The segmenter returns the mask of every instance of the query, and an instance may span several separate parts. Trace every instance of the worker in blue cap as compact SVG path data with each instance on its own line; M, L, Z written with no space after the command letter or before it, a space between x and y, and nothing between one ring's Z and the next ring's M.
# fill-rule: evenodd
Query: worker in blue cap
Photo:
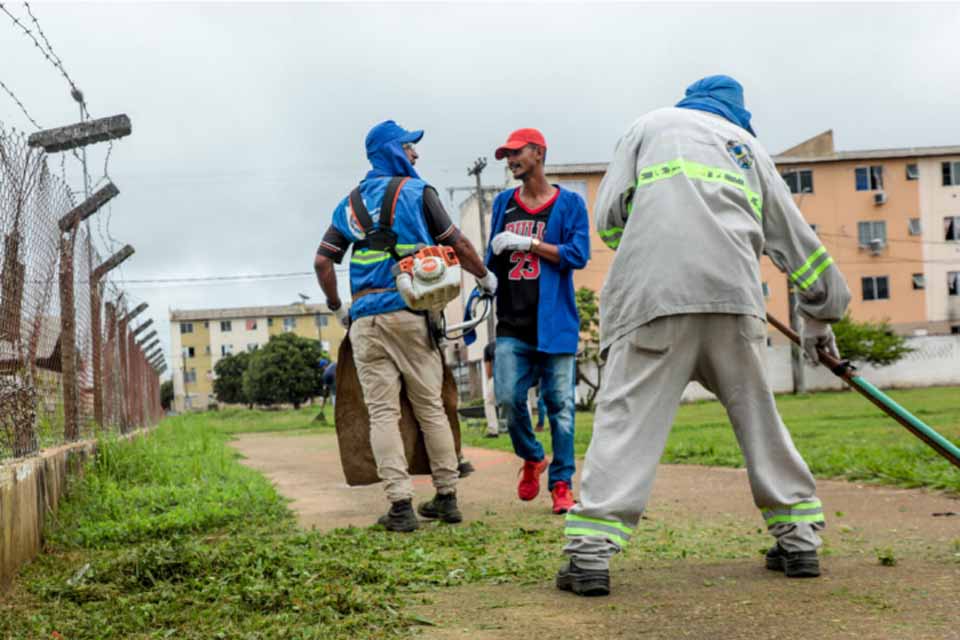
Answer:
M806 353L824 349L838 355L830 324L842 318L851 296L843 276L795 204L771 157L756 139L740 83L723 75L706 77L690 85L684 98L672 108L658 109L637 119L620 140L598 191L594 212L599 237L616 253L600 297L600 349L607 362L595 412L592 438L584 462L579 504L566 515L567 561L556 577L556 587L584 596L609 594L609 558L627 544L646 507L662 452L684 389L693 379L714 393L726 409L743 452L754 500L775 543L766 556L766 566L791 578L817 577L821 572L817 552L825 518L812 475L780 417L765 370L767 328L759 262L763 254L790 277L797 291Z
M448 245L455 251L463 269L477 277L479 287L491 295L496 291L496 278L485 266L473 246L450 220L435 189L421 179L414 167L419 155L415 145L423 138L423 130L408 131L390 119L372 127L365 140L366 152L371 168L358 187L339 202L315 256L315 270L329 307L349 332L356 368L370 420L370 441L378 472L391 505L388 512L377 521L391 531L413 531L420 525L412 507L413 489L399 427L401 383L405 389L424 437L436 496L418 507L421 516L453 523L463 520L457 504L458 457L451 428L442 401L443 361L423 315L411 311L397 290L392 270L400 253L419 245ZM351 306L339 298L334 264L340 264L351 245L350 272Z

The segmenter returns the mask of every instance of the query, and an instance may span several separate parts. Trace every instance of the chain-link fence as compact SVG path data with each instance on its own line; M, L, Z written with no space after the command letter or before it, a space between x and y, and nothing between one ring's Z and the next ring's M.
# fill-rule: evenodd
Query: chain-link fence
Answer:
M77 206L69 187L49 170L46 153L28 146L26 134L0 129L0 460L32 455L41 448L96 435L98 429L127 430L156 422L160 416L157 375L131 337L126 305L117 291L106 292L96 269L102 262L87 231L76 220L66 225L63 218Z

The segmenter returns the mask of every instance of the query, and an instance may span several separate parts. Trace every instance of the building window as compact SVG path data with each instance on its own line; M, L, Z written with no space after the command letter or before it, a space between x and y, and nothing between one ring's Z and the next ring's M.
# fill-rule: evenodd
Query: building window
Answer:
M862 221L858 223L858 240L860 248L877 248L885 246L887 237L886 234L886 225L885 221Z
M193 333L193 324L189 322L180 323L180 330L181 334Z
M195 356L195 348L191 346L190 347L186 347L183 349L184 357L187 358L194 358Z
M855 169L855 183L857 191L874 191L883 189L883 183L882 166L876 165L868 167L859 167Z
M257 350L258 346L258 344L254 343L247 343L246 348L247 352L252 352Z
M809 193L813 193L813 183L812 170L793 170L786 171L781 174L791 193L796 194Z
M283 319L283 330L287 332L292 331L296 328L296 318L292 317L287 317Z
M247 319L246 322L246 330L249 331L256 330L258 326L257 324L257 320L255 319Z
M921 235L922 231L922 227L920 218L910 218L908 222L908 234L914 236Z
M223 356L232 355L233 351L233 344L222 344L221 347L221 355Z
M315 316L316 326L321 327L327 327L329 319L326 315L319 314Z
M762 289L763 295L766 299L770 297L770 293L768 283L764 281L763 283L762 281Z
M889 299L889 280L888 276L872 276L862 278L862 296L864 301L872 300Z
M267 321L267 325L268 327L272 327L273 325L273 318L268 318Z
M951 334L956 335L960 335L960 325L952 325L951 328Z
M960 295L960 271L947 272L947 287L949 296L956 296Z
M211 347L208 345L206 345L205 348L205 354L207 355L211 355Z
M944 218L944 239L948 241L960 241L960 216L949 216Z
M204 321L203 325L205 329L209 328L209 321Z
M942 166L943 186L951 186L960 185L960 162L956 161L951 162L943 162Z
M914 290L921 290L925 289L925 278L924 274L920 273L916 273L912 275L912 284Z
M919 179L919 174L918 165L915 163L911 163L906 165L906 178L908 181L917 180Z
M191 368L191 369L184 371L184 384L191 383L195 383L197 378L196 375L196 369Z
M221 332L232 332L232 322L228 320L226 321L220 321L220 328Z

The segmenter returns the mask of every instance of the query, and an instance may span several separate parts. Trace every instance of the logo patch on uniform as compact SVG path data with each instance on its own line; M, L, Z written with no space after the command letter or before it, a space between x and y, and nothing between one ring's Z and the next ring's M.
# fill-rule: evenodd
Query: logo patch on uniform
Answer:
M733 140L729 140L726 144L726 148L737 164L743 169L750 169L754 163L754 156L752 151L749 146L742 142Z
M348 199L346 205L346 216L348 228L358 241L365 239L365 233ZM379 222L380 207L373 210L368 210L371 219L375 226Z

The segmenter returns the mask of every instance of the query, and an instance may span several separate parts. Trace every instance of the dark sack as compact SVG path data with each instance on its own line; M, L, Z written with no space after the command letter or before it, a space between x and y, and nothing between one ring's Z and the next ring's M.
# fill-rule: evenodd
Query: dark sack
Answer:
M348 486L367 485L380 482L370 443L370 423L354 361L350 338L346 337L340 345L337 362L335 421L341 463ZM401 389L401 412L400 427L409 473L413 475L429 475L431 471L423 436L406 395L404 385ZM451 426L458 456L461 448L460 427L457 413L458 395L452 372L445 363L442 391L443 404Z

